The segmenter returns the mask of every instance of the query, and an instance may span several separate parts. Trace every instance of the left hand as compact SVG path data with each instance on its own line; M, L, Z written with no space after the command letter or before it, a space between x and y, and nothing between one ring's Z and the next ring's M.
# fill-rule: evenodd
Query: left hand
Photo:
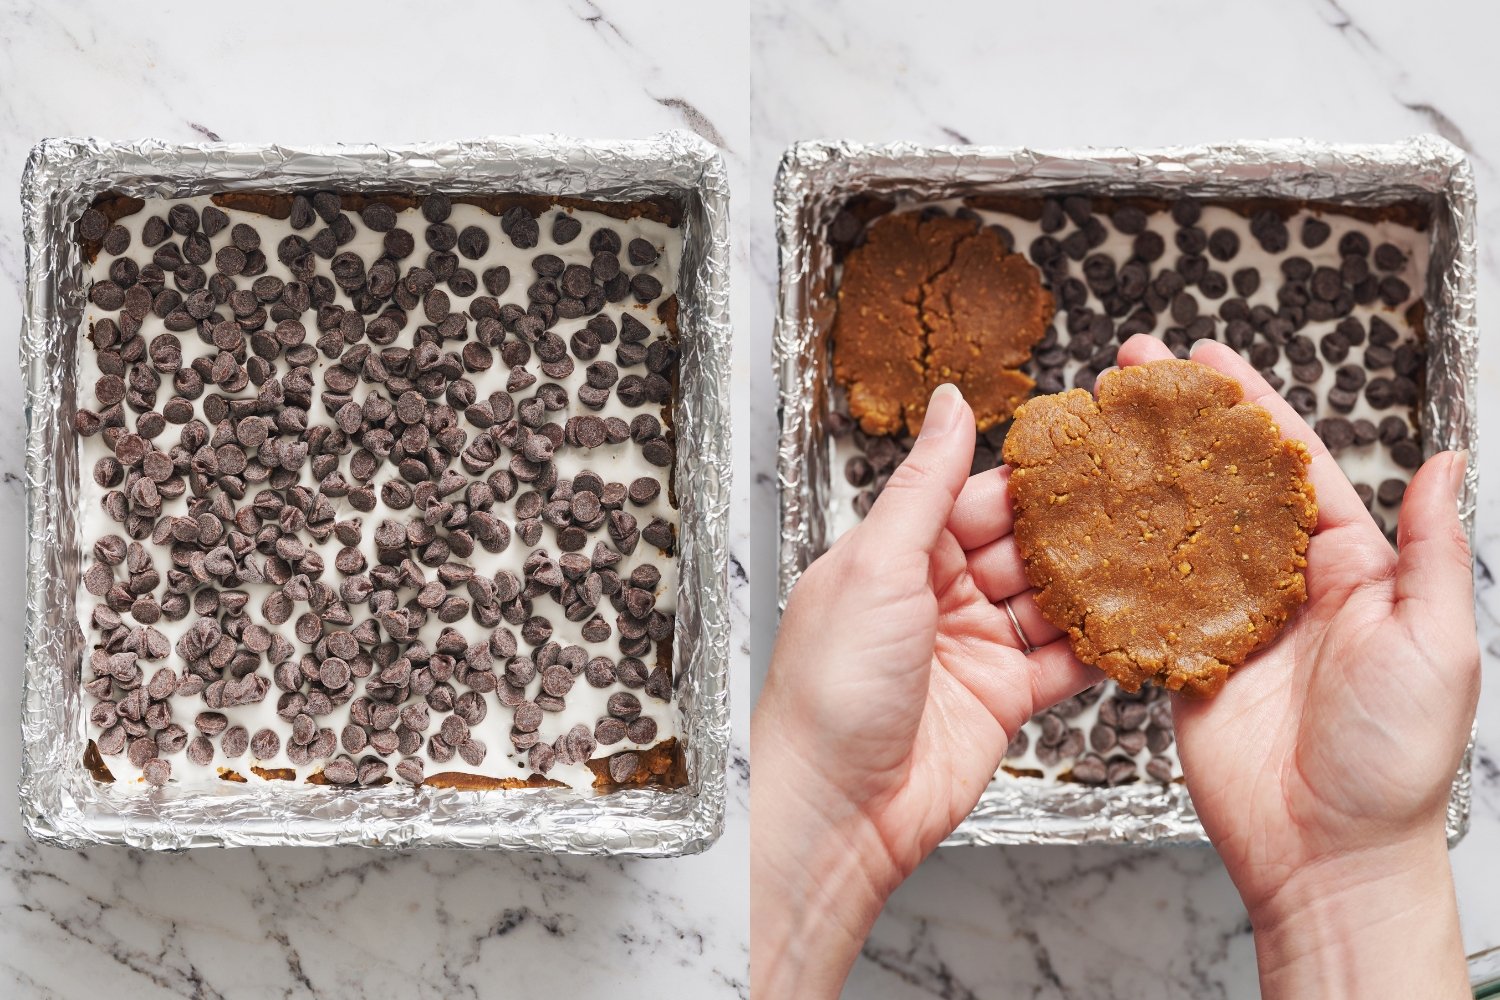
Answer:
M1095 682L1101 675L1076 661L1061 633L1045 622L1031 598L1014 538L1004 469L969 477L976 435L973 413L954 386L942 386L933 396L920 437L867 516L806 571L791 595L753 725L752 840L752 956L758 989L781 995L834 996L887 895L970 813L999 764L1010 738L1029 717ZM1008 600L1034 650L1024 649L1002 602Z

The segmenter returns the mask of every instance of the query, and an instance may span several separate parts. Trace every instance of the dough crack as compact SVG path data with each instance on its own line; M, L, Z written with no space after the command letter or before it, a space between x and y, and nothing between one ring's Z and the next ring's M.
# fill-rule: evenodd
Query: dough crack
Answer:
M1273 639L1306 597L1301 568L1316 512L1303 444L1281 440L1266 411L1244 400L1237 382L1199 364L1174 360L1127 368L1099 379L1099 400L1082 390L1035 398L1020 409L1004 446L1016 516L1014 534L1043 616L1067 633L1078 657L1097 665L1129 691L1149 682L1211 695L1250 653ZM1082 428L1076 438L1058 432L1063 428Z
M946 216L925 217L910 212L886 215L870 226L864 243L846 257L833 329L834 378L848 391L849 410L867 434L918 433L930 393L942 382L956 383L974 409L979 431L1008 420L1036 385L1021 369L1051 324L1055 308L1051 293L1042 287L1040 273L1023 256L1007 251L997 231L980 227L975 219Z

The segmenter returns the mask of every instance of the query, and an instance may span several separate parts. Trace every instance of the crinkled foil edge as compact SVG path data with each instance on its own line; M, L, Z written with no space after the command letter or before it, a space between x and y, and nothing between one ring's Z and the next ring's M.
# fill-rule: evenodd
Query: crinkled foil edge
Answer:
M728 737L729 307L728 181L721 155L690 132L667 132L639 140L601 141L542 135L403 145L263 146L69 138L44 140L32 150L21 184L27 275L20 357L26 378L27 591L20 802L25 828L39 842L75 848L104 842L161 850L201 846L350 845L389 848L435 846L674 857L706 850L723 830ZM483 792L392 786L354 791L265 787L127 794L91 779L82 763L85 733L79 687L84 641L73 607L82 561L74 524L79 465L72 425L74 364L84 297L84 265L70 232L94 195L106 190L173 197L237 189L282 190L315 186L357 190L394 189L531 193L624 201L666 194L684 205L682 266L678 291L682 356L675 424L679 436L680 582L676 638L677 696L689 783L675 790L634 789L587 797L559 789Z
M1416 199L1433 206L1432 261L1426 300L1429 354L1422 442L1427 453L1463 448L1472 454L1460 511L1472 540L1477 492L1477 366L1475 189L1470 166L1459 148L1435 136L1417 136L1395 144L1353 145L1284 140L1148 149L1085 149L1041 151L1018 148L812 141L795 144L784 154L776 180L775 209L779 256L779 300L773 344L779 382L781 427L777 470L780 505L779 595L782 608L801 571L827 546L831 475L825 426L830 379L827 335L833 316L834 261L822 233L844 201L858 193L933 200L979 193L1095 192L1105 194L1267 197L1377 204ZM944 845L1097 843L1157 844L1199 842L1207 838L1182 785L1099 788L1018 780L994 782ZM1446 808L1448 840L1455 844L1469 828L1473 730Z

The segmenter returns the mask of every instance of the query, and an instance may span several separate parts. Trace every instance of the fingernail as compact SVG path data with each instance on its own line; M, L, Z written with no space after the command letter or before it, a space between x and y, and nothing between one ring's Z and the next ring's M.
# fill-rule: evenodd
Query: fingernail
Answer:
M1190 347L1189 352L1189 359L1192 359L1200 350L1205 348L1211 341L1205 338L1193 342Z
M1450 488L1455 495L1461 494L1468 463L1469 454L1467 450L1460 450L1455 452L1450 460L1449 474Z
M957 425L958 417L962 407L962 394L956 386L950 383L944 383L935 390L930 399L918 439L934 438L949 432Z

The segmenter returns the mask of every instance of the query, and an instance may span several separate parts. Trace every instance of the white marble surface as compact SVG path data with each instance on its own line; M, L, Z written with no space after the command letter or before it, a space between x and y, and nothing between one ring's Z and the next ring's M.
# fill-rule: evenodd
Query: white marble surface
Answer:
M15 800L17 740L0 742L0 996L71 999L105 987L119 999L179 997L481 997L528 994L590 997L627 983L650 983L650 996L746 997L746 741L737 738L726 835L709 854L667 863L448 853L381 854L356 850L259 850L156 856L112 848L73 853L35 847L21 831ZM283 142L392 141L549 131L610 137L638 136L667 128L692 128L724 148L736 191L747 187L746 7L720 2L689 25L667 4L575 0L558 3L322 4L267 2L242 5L5 2L0 7L0 354L16 359L23 261L17 191L27 151L39 137L64 134ZM23 523L21 390L18 368L0 367L0 521ZM0 562L15 568L3 579L0 630L11 637L9 663L21 659L23 538L16 528L0 535ZM745 574L735 571L735 674L746 674L748 597ZM0 689L0 718L18 718L19 685L15 671ZM748 561L745 504L735 509L732 546L740 566ZM755 358L736 352L736 385L745 386ZM743 437L747 397L737 392L735 417ZM745 730L747 698L733 707L738 732ZM735 247L741 272L749 271L743 235Z
M753 345L752 533L757 540L777 537L774 481L775 389L768 357L776 262L768 190L784 145L805 138L1065 145L1142 145L1258 137L1388 140L1427 130L1443 134L1471 152L1480 191L1482 319L1500 289L1500 126L1491 103L1500 80L1490 47L1500 27L1500 7L1449 0L1416 5L1393 0L1267 0L1253 4L1206 4L1185 0L1106 4L1069 0L1041 3L764 0L753 5L752 195L739 201L751 224ZM857 965L846 996L908 999L989 997L1238 998L1257 994L1248 923L1222 867L1208 848L1148 850L1058 848L954 849L937 854L896 894ZM1482 699L1473 829L1453 855L1468 950L1500 945L1500 594L1487 567L1500 567L1500 461L1495 444L1500 355L1489 349L1482 361L1481 419L1486 445L1477 549L1481 564L1480 625L1489 684ZM757 679L769 653L775 602L774 545L760 543L752 560Z
M745 663L768 656L775 608L774 384L768 361L775 267L769 188L781 148L800 137L1130 145L1273 135L1382 140L1431 129L1471 150L1481 190L1483 308L1500 288L1500 208L1500 124L1489 105L1498 80L1490 49L1500 10L1456 0L1413 5L1390 0L1266 0L1253 7L1159 0L1110 7L1074 0L1034 5L773 0L404 4L375 0L333 14L317 4L261 2L235 18L219 6L2 1L0 21L0 349L15 358L22 266L16 189L27 149L41 136L64 134L300 142L423 139L539 130L626 137L669 127L691 127L725 148L735 192L737 505L732 523L736 732L746 729ZM674 862L579 861L492 855L285 850L153 856L109 848L72 853L34 847L19 829L12 790L0 816L0 995L71 998L106 983L117 997L491 996L532 990L592 997L627 983L649 984L653 996L746 996L746 763L739 738L726 837L706 856ZM1028 848L942 851L896 896L852 979L850 997L1238 997L1254 995L1253 961L1244 913L1211 851ZM1500 597L1485 572L1481 618L1490 685L1483 698L1474 829L1454 855L1469 949L1500 943ZM19 372L0 367L0 518L17 525L23 517ZM1480 560L1500 566L1500 492L1488 488L1479 523ZM16 663L21 654L21 575L10 573L0 615ZM0 534L0 562L20 567L24 539ZM0 775L16 773L16 741L0 740ZM0 717L17 716L15 680L0 687ZM1485 355L1484 381L1500 387L1500 357ZM1486 439L1496 431L1493 393L1481 405ZM344 97L313 102L308 93L342 86ZM1496 483L1493 445L1483 475Z

